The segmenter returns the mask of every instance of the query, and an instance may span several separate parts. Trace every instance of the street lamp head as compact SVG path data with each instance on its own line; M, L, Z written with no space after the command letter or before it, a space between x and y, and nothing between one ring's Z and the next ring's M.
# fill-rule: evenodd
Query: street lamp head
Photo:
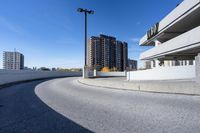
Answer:
M87 12L90 14L94 14L94 12L95 11L91 10Z
M94 14L94 11L92 10L90 10L79 8L76 10L79 12L84 12L90 14Z
M79 12L83 12L85 10L81 8L78 8L77 11Z

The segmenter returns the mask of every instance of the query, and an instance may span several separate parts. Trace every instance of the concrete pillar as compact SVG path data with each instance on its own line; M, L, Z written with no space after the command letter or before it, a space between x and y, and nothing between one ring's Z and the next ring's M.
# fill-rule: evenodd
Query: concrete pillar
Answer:
M89 77L89 72L87 67L84 67L83 70L83 77L84 79Z
M97 71L98 70L94 69L93 76L96 77L97 75Z
M172 61L171 59L169 62L169 66L172 67L173 66Z
M189 64L189 60L187 60L186 63L187 67Z
M154 61L151 61L151 68L154 68Z
M198 56L195 57L195 64L196 78L196 82L200 83L200 54L199 52Z
M160 61L156 59L155 60L155 68L160 67ZM156 40L154 40L155 44L155 48L156 47L162 44L160 41Z
M83 78L88 78L85 76L87 76L86 72L86 68L84 66L83 69L83 76L82 74Z
M156 69L158 67L160 67L160 61L156 59L155 61L155 65Z

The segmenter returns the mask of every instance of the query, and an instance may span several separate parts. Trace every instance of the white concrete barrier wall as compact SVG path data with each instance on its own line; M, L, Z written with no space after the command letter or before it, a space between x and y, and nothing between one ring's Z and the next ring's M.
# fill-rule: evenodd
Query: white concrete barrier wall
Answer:
M159 56L168 54L181 51L186 50L193 48L198 47L200 46L200 36L199 38L200 32L200 26L197 27L183 34L168 41L164 43L163 44L153 48L144 52L140 55L140 59L145 59L149 58L153 56ZM191 45L191 44L195 44L196 45Z
M125 77L126 76L126 72L98 72L97 70L96 76L109 77L123 77L124 76Z
M200 2L200 0L184 0L182 3L173 10L165 17L159 22L159 30L158 30L159 32L167 27L167 28L169 27L184 17L190 13L191 12L186 13L188 10L192 8ZM147 42L147 34L146 34L141 38L140 43L141 44L143 44L146 40ZM181 17L179 16L184 15ZM171 24L171 25L168 24L172 23ZM187 14L184 14L185 13Z
M193 65L189 65L191 66L180 66L166 67L152 68L154 69L145 70L130 72L127 73L127 80L165 80L182 79L191 79L195 78L195 66Z
M81 76L82 74L82 72L65 72L49 71L35 71L23 70L19 71L13 70L0 70L0 85L1 85L14 82L29 80L31 80L43 78L51 78L56 77L73 76Z

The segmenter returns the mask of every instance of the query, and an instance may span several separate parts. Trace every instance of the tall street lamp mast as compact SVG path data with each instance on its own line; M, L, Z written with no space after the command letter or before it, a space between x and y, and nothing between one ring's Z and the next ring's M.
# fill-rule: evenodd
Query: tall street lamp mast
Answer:
M84 79L86 77L85 73L86 75L85 71L86 73L87 59L87 14L94 14L94 11L92 10L90 10L79 8L76 10L81 13L84 13L85 15L85 60L83 74Z

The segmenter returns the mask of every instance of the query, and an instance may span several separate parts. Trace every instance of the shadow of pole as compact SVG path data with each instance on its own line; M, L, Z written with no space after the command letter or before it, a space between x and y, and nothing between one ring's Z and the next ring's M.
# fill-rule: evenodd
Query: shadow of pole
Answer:
M34 88L40 83L45 81L46 80L42 80L40 81L36 81L17 85L9 87L5 89L0 90L0 117L0 133L8 133L10 132L21 133L25 132L32 133L32 132L37 133L78 133L78 132L85 133L89 133L93 132L87 129L67 118L61 115L50 108L39 99L36 95L34 91Z

